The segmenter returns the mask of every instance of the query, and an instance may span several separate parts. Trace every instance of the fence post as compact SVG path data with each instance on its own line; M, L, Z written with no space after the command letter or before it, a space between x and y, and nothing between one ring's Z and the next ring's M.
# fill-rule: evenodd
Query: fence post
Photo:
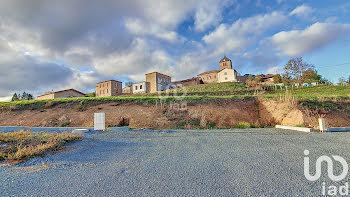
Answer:
M323 118L319 118L319 123L320 131L323 132L327 131L327 129L325 123L325 119Z

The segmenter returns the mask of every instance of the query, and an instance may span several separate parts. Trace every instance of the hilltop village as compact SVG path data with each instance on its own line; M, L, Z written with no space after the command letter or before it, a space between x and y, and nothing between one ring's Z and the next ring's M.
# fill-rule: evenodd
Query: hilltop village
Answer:
M238 72L232 67L232 61L228 57L224 56L219 62L219 69L217 69L201 73L196 76L192 78L179 81L172 81L171 76L158 72L153 72L145 74L145 81L139 82L122 88L122 82L114 80L110 80L97 83L95 92L97 97L108 97L115 96L132 94L153 93L160 91L164 91L168 89L181 88L188 86L192 86L200 84L216 83L231 82L245 82L249 75L240 76ZM47 99L63 98L76 97L83 97L87 96L83 93L74 89L63 90L54 92L50 92L43 95L37 97L38 100ZM273 75L263 75L262 80L263 82L268 83L269 81L273 81Z

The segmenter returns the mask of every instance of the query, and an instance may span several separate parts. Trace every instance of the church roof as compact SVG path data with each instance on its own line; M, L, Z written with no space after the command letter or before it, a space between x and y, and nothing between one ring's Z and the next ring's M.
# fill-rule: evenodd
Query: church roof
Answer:
M204 72L200 74L196 75L198 76L206 74L214 73L218 73L220 71L218 70L213 70L205 72Z
M220 60L220 64L222 62L228 61L232 61L230 59L225 56Z

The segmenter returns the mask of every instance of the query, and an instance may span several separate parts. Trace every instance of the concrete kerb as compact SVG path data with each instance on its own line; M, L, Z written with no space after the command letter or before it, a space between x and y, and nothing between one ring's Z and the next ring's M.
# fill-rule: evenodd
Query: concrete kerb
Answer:
M72 132L73 130L80 129L84 129L88 131L94 131L93 128L89 127L33 127L15 126L0 126L0 132L12 132L22 130L30 130L33 132L44 132L55 133L60 132L58 133L65 132Z
M350 127L332 127L330 128L329 129L328 127L327 132L350 132Z
M313 132L313 129L311 128L302 127L288 126L280 125L276 125L275 128L283 129L292 130L304 132Z

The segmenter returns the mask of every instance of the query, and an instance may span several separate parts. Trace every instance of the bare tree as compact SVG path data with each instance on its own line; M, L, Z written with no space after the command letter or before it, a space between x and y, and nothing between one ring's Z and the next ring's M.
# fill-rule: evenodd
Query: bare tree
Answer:
M287 63L284 68L284 78L288 79L292 79L295 81L302 82L302 76L304 71L309 70L314 70L314 66L313 64L309 64L303 61L302 57L298 57L294 58L291 58Z

